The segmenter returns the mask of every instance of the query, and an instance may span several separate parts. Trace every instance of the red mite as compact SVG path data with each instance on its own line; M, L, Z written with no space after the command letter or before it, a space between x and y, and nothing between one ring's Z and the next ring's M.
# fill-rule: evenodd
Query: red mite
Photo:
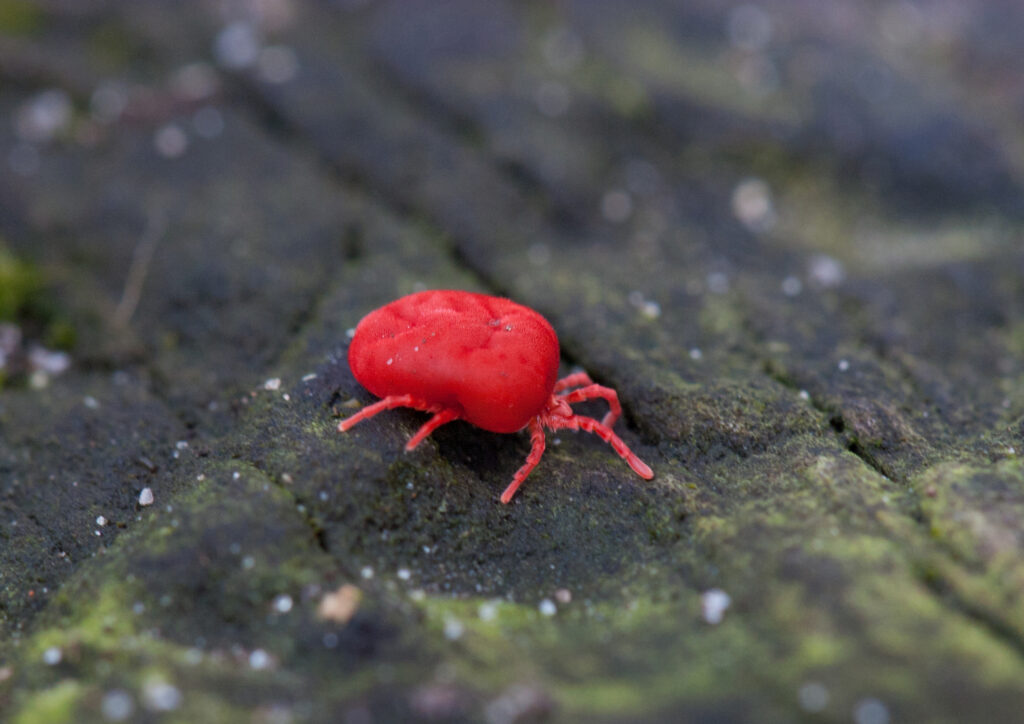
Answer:
M381 399L339 423L341 433L384 410L407 406L433 415L406 444L405 450L412 450L442 424L461 419L491 432L512 433L529 426L533 448L500 499L506 504L539 461L545 449L545 428L592 431L611 446L639 476L651 480L653 472L610 428L622 413L616 391L596 384L582 371L557 380L560 355L557 335L549 323L536 311L504 298L461 291L424 291L400 298L368 314L358 324L349 349L349 365L357 381ZM602 421L574 414L570 404L593 398L604 398L611 408Z

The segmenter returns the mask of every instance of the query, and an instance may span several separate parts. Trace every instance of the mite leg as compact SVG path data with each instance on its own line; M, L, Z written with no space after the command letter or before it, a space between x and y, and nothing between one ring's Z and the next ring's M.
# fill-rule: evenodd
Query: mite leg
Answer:
M602 398L608 402L610 409L601 422L605 427L612 427L622 413L617 393L614 389L595 384L588 385L559 396L570 404L594 398Z
M522 483L539 462L544 452L546 443L544 430L539 419L535 417L529 423L531 435L532 446L525 463L515 474L511 483L502 494L500 499L502 503L508 503Z
M409 395L393 395L384 398L373 404L367 406L355 414L341 421L338 426L339 432L344 432L360 422L370 418L383 411L397 408L406 407L432 413L439 413L443 408L440 404L430 403L425 400Z
M570 418L564 418L555 422L556 426L562 428L579 429L596 434L607 443L624 459L634 472L645 479L653 479L653 470L637 456L631 450L611 429L592 418L577 415Z
M587 373L582 371L570 374L556 382L553 390L554 394L572 387L579 387L593 385L594 383Z
M445 408L438 412L419 429L408 441L405 446L405 451L411 451L435 430L439 427L458 418L459 413L449 408Z

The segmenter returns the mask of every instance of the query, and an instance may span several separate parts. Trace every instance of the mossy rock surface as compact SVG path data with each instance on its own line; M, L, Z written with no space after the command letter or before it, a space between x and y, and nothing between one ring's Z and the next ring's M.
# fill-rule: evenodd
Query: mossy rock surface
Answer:
M16 722L653 721L1019 722L1024 693L1024 162L1014 79L1024 12L981 4L848 8L840 13L785 5L497 2L282 4L226 16L204 2L123 1L78 8L0 2L0 22L12 29L0 51L0 247L0 321L18 328L18 371L0 389L0 720ZM425 287L505 294L542 312L560 333L564 373L580 368L618 391L625 411L615 430L657 473L644 482L594 435L551 433L543 460L508 506L497 500L530 448L526 434L495 435L455 421L408 454L402 448L425 416L394 410L339 435L337 421L372 400L346 365L348 333L368 310ZM60 374L37 360L63 348L71 367Z

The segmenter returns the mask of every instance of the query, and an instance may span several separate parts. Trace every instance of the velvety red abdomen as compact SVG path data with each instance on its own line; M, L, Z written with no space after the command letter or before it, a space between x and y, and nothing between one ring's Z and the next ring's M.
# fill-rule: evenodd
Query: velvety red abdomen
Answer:
M517 431L544 408L558 376L559 344L552 326L537 312L504 298L459 291L426 291L405 296L366 315L358 325L349 349L349 365L357 381L378 397L409 394L459 410L462 418L483 429L504 433Z

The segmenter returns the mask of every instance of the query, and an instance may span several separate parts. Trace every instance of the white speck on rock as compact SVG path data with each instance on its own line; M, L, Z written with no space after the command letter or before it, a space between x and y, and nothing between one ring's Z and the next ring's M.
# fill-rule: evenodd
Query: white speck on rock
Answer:
M175 124L169 123L156 130L153 139L154 147L159 155L165 158L172 159L177 158L184 154L189 144L188 137L183 129Z
M46 649L43 653L43 662L48 665L52 666L61 662L62 658L62 650L58 647L54 646Z
M888 724L890 720L890 714L886 705L879 699L872 697L868 697L858 701L854 708L853 717L855 724Z
M166 681L154 680L145 685L142 693L145 707L153 711L171 711L176 709L181 705L182 697L179 689Z
M293 608L293 599L288 594L281 594L274 599L273 604L273 608L279 613L288 613Z
M825 709L829 700L829 693L826 687L820 683L816 682L807 682L800 687L797 694L798 701L801 708L808 712L819 712Z
M702 616L706 622L713 625L717 625L723 620L725 611L731 606L731 598L725 591L715 588L704 592L701 596L701 604Z
M138 498L138 502L140 506L148 506L154 504L154 494L151 488L147 487L142 489Z
M101 710L103 715L106 720L115 722L127 720L134 712L135 706L132 696L126 691L122 689L114 689L107 692L104 696L101 705Z
M544 599L538 604L538 609L541 614L548 617L553 616L557 613L557 607L555 603L549 599Z
M248 660L250 667L255 670L262 670L270 667L271 659L268 653L262 649L255 649L250 654Z
M275 391L279 389L281 385L281 378L270 378L265 381L263 386L265 390L271 391Z
M463 635L465 628L460 620L453 618L448 618L444 624L444 635L447 640L452 641L458 640Z

